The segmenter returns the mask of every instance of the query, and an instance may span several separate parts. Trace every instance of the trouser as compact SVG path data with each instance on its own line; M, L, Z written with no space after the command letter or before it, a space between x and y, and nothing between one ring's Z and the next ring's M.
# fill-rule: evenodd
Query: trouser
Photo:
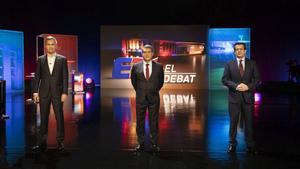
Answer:
M61 98L52 97L50 93L49 96L45 97L40 97L40 105L41 123L39 137L39 144L41 144L46 143L47 139L48 131L48 124L50 111L50 107L51 103L53 108L56 120L57 130L57 136L56 138L58 142L63 142L64 140L64 125L63 106L63 102L61 102Z
M136 104L136 124L137 122L136 131L137 135L139 144L144 144L145 142L145 122L146 112L148 108L149 121L150 131L150 138L151 144L157 144L158 136L158 125L159 109L160 103L159 98L154 102L150 102L147 97L146 97L145 101L140 103L140 102L137 101Z
M243 118L241 119L244 119L245 135L245 140L248 147L252 147L254 146L253 131L253 120L254 104L252 104L246 103L241 93L239 96L239 103L229 103L230 124L230 132L229 130L230 138L230 143L234 145L238 144L237 143L236 139L238 122L239 121L239 117L241 114Z

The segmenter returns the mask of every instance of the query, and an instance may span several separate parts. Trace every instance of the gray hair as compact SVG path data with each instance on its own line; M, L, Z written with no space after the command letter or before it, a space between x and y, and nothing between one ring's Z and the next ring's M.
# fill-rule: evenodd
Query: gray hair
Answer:
M46 42L50 40L54 40L56 45L57 43L57 39L55 37L51 36L47 36L45 39L45 43Z
M148 44L147 44L142 47L145 49L151 49L152 52L154 52L154 50L152 46Z

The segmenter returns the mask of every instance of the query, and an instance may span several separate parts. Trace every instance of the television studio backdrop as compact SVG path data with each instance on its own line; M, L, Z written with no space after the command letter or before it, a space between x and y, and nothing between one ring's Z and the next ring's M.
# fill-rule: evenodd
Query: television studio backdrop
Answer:
M60 32L40 33L34 34L34 55L24 55L24 45L29 42L23 39L27 32L0 29L0 84L1 90L0 138L0 167L19 166L37 166L57 168L56 164L60 162L70 163L79 168L86 165L90 167L98 166L105 168L108 162L115 159L108 154L121 151L116 158L138 166L140 161L156 161L165 164L168 158L180 159L184 156L188 162L204 158L210 159L209 168L213 166L232 166L248 166L249 159L243 153L247 146L245 140L243 122L239 122L237 137L238 145L236 158L229 157L226 153L228 147L230 120L228 113L228 89L221 82L225 64L235 58L233 45L238 42L245 43L247 49L246 58L252 59L252 29L248 27L222 28L214 28L206 25L98 25L97 29L99 33L88 36L82 33L64 34ZM39 56L46 54L45 46L45 38L52 35L58 42L57 53L66 56L69 74L68 85L68 99L63 103L65 136L64 143L68 152L62 157L55 154L55 149L57 145L57 125L53 107L50 112L47 143L49 149L45 156L35 156L28 149L36 143L41 124L41 117L39 104L34 103L32 97L32 91L36 62ZM160 93L159 122L159 145L162 150L162 156L154 157L147 154L141 159L129 153L138 144L136 128L136 96L130 80L130 72L133 65L143 60L142 51L146 44L153 45L154 55L153 61L161 63L164 69L164 85ZM292 106L298 104L299 98L294 95L285 97L264 95L260 90L255 92L254 113L254 120L260 145L266 145L264 135L269 128L263 129L266 121L274 120L263 114L267 108L263 107L263 98L269 104L273 104L277 97L288 106L289 118L293 120L298 109ZM99 43L97 48L88 43L93 41L85 37L95 36ZM150 125L147 121L145 125L146 134L150 135ZM96 158L85 155L91 152L97 154ZM239 159L243 164L230 163L232 159L235 163ZM273 147L265 146L268 151ZM122 167L113 162L113 166ZM145 119L149 119L149 111ZM299 125L295 122L290 125ZM96 54L91 51L98 50ZM99 160L98 156L105 159Z

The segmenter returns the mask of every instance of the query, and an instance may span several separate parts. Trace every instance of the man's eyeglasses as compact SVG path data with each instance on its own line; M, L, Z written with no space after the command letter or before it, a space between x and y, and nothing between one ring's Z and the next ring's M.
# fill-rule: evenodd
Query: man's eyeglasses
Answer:
M237 48L239 49L233 49L236 51L242 51L246 49L241 48Z

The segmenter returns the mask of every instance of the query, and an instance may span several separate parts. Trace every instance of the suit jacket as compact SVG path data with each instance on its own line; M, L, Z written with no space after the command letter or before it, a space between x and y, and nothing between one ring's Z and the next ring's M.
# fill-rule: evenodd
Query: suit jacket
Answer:
M154 102L159 101L159 92L162 87L164 83L164 73L163 66L159 63L152 61L152 72L150 76L149 80L146 80L144 73L143 65L143 61L141 61L141 62L134 64L131 70L131 82L136 92L136 98L137 102L143 102L146 98L147 97L149 102Z
M244 74L242 78L239 71L237 60L236 59L229 62L225 65L224 71L222 79L222 83L226 86L227 86L229 90L228 99L230 103L238 103L240 99L240 95L241 93L246 103L254 103L254 91L257 85L260 81L260 75L255 61L246 58L245 61L245 65ZM243 83L247 85L249 89L248 91L242 92L237 91L236 88L240 83Z
M50 72L48 64L48 60L46 55L43 55L38 58L37 64L34 81L33 88L33 92L35 93L39 93L40 98L41 97L45 97L49 96L50 92L53 97L61 97L62 94L68 94L68 73L67 60L64 56L57 54L56 57L52 73L51 75Z

